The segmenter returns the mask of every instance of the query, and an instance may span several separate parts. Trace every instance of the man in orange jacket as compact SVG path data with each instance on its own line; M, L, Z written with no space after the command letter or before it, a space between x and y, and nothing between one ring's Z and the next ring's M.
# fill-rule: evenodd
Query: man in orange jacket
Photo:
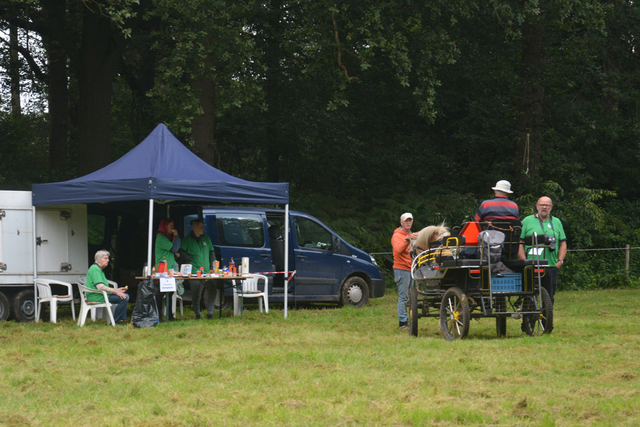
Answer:
M399 327L402 329L408 329L408 322L407 307L409 296L409 289L413 284L413 280L411 274L411 267L412 261L409 254L410 246L410 240L417 239L418 233L412 233L413 218L412 214L407 212L401 215L400 220L400 227L396 228L391 238L391 242L393 250L394 262L393 266L394 272L394 277L398 291L398 313Z

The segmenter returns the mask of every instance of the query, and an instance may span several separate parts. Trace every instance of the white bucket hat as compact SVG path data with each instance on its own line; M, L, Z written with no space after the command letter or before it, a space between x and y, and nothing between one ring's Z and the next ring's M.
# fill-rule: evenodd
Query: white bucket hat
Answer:
M407 213L402 214L400 218L401 220L401 222L403 222L410 218L413 219L413 218L412 214L407 212Z
M496 183L495 187L492 187L492 190L495 190L510 194L514 192L511 191L511 185L509 181L505 180L501 180Z

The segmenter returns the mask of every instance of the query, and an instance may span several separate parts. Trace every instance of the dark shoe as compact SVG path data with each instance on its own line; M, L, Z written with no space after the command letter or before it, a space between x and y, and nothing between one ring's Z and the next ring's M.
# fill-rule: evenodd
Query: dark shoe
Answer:
M116 322L116 325L125 325L127 323L126 320L120 320Z
M399 329L404 330L410 329L409 328L408 322L399 322Z
M213 314L208 313L207 315L207 319L211 319L213 318Z
M198 313L195 317L196 321L197 320L201 319L201 315L199 314Z

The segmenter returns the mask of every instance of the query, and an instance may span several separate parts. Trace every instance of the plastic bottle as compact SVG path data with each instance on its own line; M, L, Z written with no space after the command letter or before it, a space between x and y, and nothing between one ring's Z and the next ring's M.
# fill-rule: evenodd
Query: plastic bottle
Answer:
M229 263L229 270L230 274L234 274L236 273L236 269L235 262L232 256Z
M167 264L166 257L163 257L162 261L159 264L158 269L158 273L166 273L167 271Z
M169 274L170 276L174 276L175 274L175 265L172 265L170 271L169 269Z
M203 271L203 267L199 267L201 268L197 271L197 277L202 277Z

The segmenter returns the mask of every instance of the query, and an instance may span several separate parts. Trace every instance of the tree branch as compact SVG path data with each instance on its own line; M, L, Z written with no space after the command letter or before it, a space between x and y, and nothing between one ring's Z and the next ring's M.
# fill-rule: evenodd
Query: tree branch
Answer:
M338 31L337 24L334 13L332 13L332 19L334 31L334 35L336 43L337 58L337 62L339 67L343 72L349 82L357 82L360 80L356 77L350 77L346 68L342 63L341 58L341 53L342 49Z

